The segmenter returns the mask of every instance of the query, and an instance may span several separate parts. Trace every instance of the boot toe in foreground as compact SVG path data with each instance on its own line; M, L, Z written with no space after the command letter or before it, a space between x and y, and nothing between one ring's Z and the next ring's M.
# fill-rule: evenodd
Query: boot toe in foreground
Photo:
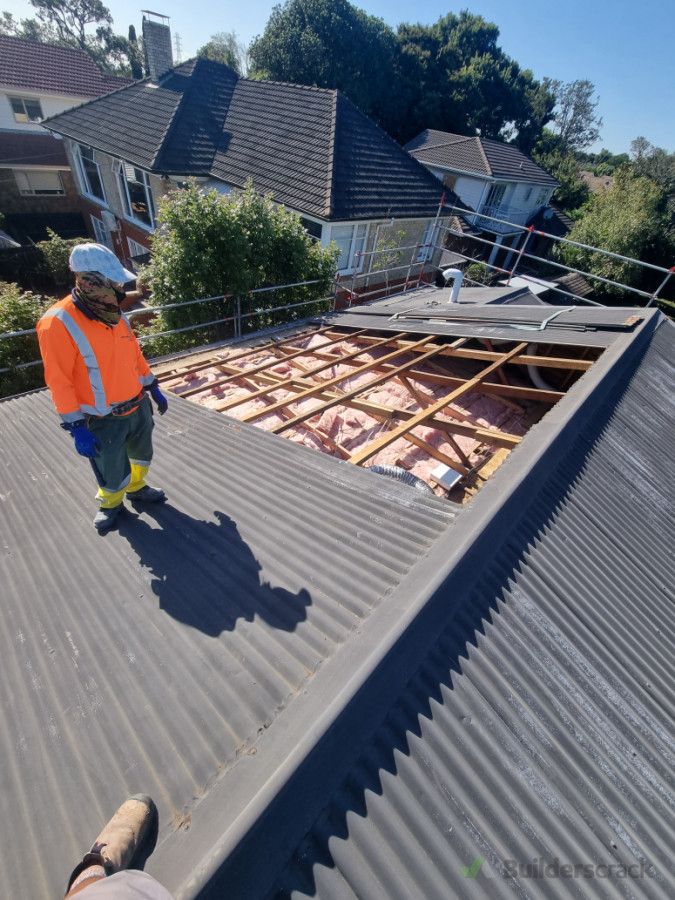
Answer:
M99 533L104 534L115 527L118 517L123 508L121 504L112 508L100 508L93 520L94 527Z
M139 490L126 495L131 502L137 502L156 503L166 501L166 496L163 490L146 485Z
M157 824L158 816L156 807L150 796L139 794L131 797L122 804L101 832L92 848L91 853L100 853L105 867L111 873L125 869L142 867L154 848L157 836Z

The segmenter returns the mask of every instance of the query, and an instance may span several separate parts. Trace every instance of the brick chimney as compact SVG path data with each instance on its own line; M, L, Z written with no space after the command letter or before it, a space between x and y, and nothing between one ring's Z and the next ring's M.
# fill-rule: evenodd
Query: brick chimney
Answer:
M146 10L142 10L143 15L142 28L147 68L152 81L157 82L173 65L172 45L170 28L168 24L169 17Z

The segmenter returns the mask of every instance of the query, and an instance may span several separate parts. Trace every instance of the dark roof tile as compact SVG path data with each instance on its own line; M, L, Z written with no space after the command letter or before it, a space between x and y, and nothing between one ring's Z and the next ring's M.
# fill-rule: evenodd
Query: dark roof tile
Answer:
M77 97L90 98L98 97L132 83L130 79L109 75L102 72L87 53L77 49L57 46L0 34L0 84L17 89L23 89L39 93L51 93Z
M553 186L558 184L554 178L532 160L514 146L496 140L473 136L465 136L427 129L407 144L405 149L417 159L428 165L436 165L485 177L515 181L524 181Z
M249 178L260 192L271 193L276 201L299 211L327 219L361 219L387 216L424 217L436 214L443 189L439 181L337 91L290 84L242 79L226 66L199 58L176 68L156 84L147 80L48 120L48 128L157 173L208 175L242 188Z

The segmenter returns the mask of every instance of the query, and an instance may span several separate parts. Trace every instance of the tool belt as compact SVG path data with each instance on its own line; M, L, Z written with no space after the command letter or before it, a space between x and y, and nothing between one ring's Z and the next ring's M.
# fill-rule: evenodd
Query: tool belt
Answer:
M136 397L118 404L114 404L110 414L114 417L117 417L125 415L135 410L140 404L145 396L142 390Z

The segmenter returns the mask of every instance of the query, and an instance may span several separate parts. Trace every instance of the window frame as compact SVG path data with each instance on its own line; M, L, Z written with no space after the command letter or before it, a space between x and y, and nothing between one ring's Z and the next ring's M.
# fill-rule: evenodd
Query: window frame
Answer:
M125 218L139 227L152 232L156 226L156 221L154 203L150 181L150 174L141 168L119 160L117 169L118 181ZM129 190L130 181L128 175L129 169L142 176L141 181L137 179L132 183L143 186L145 197L145 203L148 214L149 222L135 214L131 194Z
M8 95L10 106L16 122L22 124L38 124L42 122L45 117L42 110L41 102L39 98L28 97L21 95ZM27 110L26 103L35 104L39 109L39 117L32 117ZM15 105L20 103L23 108L23 113L18 113L15 108Z
M108 206L107 196L104 183L102 176L100 164L96 158L96 150L90 146L74 142L72 146L73 157L75 161L77 173L81 191L83 196L92 201L107 208ZM95 167L96 173L101 189L102 197L100 197L91 190L92 187L87 170L84 163L84 158ZM82 150L84 149L91 152L91 157L83 157Z
M438 236L440 224L434 219L428 221L416 260L418 262L426 262L431 259L436 248L435 246ZM431 246L426 246L428 244Z
M30 169L20 170L15 169L13 171L19 192L23 196L56 196L60 197L65 196L66 192L64 187L63 180L59 171L52 169L36 169L31 171ZM36 176L46 174L55 175L60 185L60 190L41 188L37 188L31 184L31 175ZM29 188L21 187L20 178L24 178Z
M114 252L114 247L111 235L104 222L96 216L90 214L90 218L92 222L93 229L96 237L96 242L102 244Z
M348 240L347 265L336 270L340 275L354 272L358 274L363 271L365 257L364 253L368 238L370 226L369 222L356 222L354 223L336 223L331 226L330 231L329 242L335 242L340 249L340 241ZM334 234L336 229L351 229L351 236L337 239ZM361 254L358 266L353 265L357 254ZM342 250L336 264L338 265L343 254ZM360 229L364 229L362 234L358 234Z

